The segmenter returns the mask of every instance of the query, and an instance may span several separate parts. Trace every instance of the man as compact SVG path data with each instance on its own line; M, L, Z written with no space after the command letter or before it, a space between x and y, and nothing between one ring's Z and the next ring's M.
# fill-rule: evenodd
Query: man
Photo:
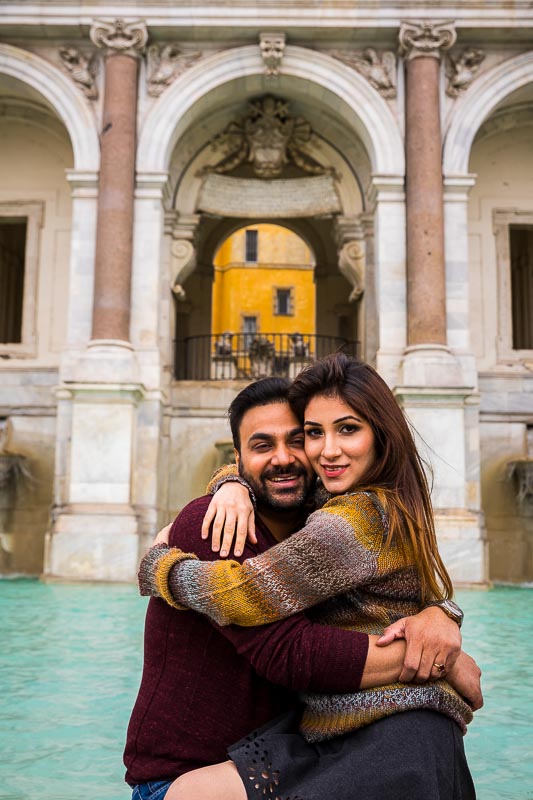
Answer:
M144 670L140 689L130 722L125 754L126 780L132 785L156 782L163 796L174 779L194 769L227 760L226 748L256 727L297 704L296 691L337 693L356 691L360 687L380 685L401 678L408 680L418 671L422 679L427 678L437 657L450 665L460 650L460 637L456 623L449 620L440 608L430 608L400 624L410 642L409 669L403 668L406 651L405 641L394 641L387 648L376 647L376 637L314 624L303 613L268 626L255 628L219 627L192 611L177 611L158 599L150 599L146 620ZM259 381L243 390L231 404L229 415L240 471L255 490L257 505L256 544L247 540L240 560L254 556L296 531L305 520L314 477L303 451L303 433L287 402L288 382L275 378ZM202 521L210 500L209 496L192 501L181 513L170 531L170 543L209 561L218 557L201 537ZM481 703L476 670L472 669L460 689L476 704Z

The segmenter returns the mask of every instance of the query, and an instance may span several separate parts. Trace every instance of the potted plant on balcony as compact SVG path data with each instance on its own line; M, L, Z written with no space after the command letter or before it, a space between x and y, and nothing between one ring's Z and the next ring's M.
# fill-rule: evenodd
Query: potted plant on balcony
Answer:
M267 377L272 374L272 367L275 351L274 344L265 337L261 336L256 336L252 341L248 350L250 361L252 376L256 378Z

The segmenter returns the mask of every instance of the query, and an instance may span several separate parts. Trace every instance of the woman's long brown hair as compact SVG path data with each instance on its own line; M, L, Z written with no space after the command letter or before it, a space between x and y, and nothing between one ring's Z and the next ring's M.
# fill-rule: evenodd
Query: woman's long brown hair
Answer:
M430 492L423 462L417 450L409 424L387 384L370 365L341 353L336 353L310 365L297 376L289 391L289 401L298 418L303 421L305 410L310 400L315 396L338 397L368 422L374 432L376 459L356 488L371 490L377 494L388 516L389 522L388 544L394 539L403 547L410 546L414 554L421 582L422 601L449 598L454 594L451 580L438 551Z

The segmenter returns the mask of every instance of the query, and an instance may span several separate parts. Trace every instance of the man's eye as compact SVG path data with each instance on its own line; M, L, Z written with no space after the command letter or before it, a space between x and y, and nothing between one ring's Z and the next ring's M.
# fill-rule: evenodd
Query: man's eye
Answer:
M254 446L254 451L259 452L264 452L268 450L270 446L268 443L264 442L263 443L259 443Z
M304 446L304 437L305 436L301 435L291 441L292 446L300 448Z

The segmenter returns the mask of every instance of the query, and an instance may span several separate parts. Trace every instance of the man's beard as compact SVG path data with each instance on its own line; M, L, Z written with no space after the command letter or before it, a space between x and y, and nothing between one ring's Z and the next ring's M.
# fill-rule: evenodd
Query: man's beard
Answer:
M241 461L239 465L239 475L246 480L255 494L258 509L276 512L289 512L302 510L309 497L311 479L303 466L293 466L289 468L279 468L271 467L267 469L257 478L252 477L246 470ZM288 475L303 476L301 483L296 487L280 487L276 490L269 481L274 478Z

